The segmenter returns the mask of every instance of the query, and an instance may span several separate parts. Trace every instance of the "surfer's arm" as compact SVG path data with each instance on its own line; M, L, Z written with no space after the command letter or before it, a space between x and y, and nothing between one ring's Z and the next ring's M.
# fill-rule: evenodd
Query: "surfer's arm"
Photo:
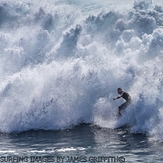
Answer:
M113 98L113 100L116 100L122 97L120 96L115 97L117 98Z

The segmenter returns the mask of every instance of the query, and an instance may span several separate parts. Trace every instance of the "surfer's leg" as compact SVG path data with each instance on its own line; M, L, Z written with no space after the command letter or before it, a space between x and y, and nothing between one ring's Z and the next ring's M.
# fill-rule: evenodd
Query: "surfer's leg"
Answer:
M125 108L126 110L127 105L128 105L126 101L125 103L124 103L118 107L118 116L120 117L122 114L122 112Z
M123 109L121 104L118 108L118 116L119 118L122 114L121 113L122 108Z
M118 107L118 117L122 116L121 115L121 109L122 108Z

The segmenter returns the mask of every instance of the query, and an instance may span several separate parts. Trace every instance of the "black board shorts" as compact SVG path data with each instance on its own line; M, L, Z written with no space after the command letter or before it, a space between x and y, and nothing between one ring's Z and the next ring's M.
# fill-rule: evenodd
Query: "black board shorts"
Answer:
M131 105L131 102L129 100L128 102L124 102L123 104L119 106L120 110L123 110L127 108L130 103Z

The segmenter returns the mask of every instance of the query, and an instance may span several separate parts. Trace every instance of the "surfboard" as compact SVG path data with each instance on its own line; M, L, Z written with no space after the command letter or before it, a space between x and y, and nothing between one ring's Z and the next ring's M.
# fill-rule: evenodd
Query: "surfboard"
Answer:
M120 127L120 125L114 128L117 129L121 129L126 130L130 129L130 126L125 124L126 125L121 125Z

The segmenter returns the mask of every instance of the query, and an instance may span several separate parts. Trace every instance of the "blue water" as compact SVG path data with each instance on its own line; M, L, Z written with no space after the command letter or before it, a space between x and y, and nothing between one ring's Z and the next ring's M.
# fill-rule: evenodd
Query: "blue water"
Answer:
M134 162L147 162L145 163L159 162L161 163L163 158L162 154L163 150L162 143L154 142L149 140L147 136L140 134L130 134L127 129L123 128L119 129L106 129L95 126L83 124L72 128L74 129L59 131L50 131L37 130L22 132L23 133L2 134L0 138L0 156L1 160L5 158L6 160L10 158L9 157L17 159L24 158L24 162L40 162L36 159L40 158L40 160L49 158L49 161L40 161L43 162L109 162ZM119 160L117 161L117 158L121 158L121 161ZM76 161L72 161L72 160L76 158ZM106 160L101 159L105 157ZM111 158L107 160L108 156ZM16 162L21 162L20 160Z
M113 1L84 0L80 1L70 0L15 0L8 0L4 1L0 1L0 122L1 144L1 156L20 155L26 156L39 155L43 156L49 151L48 155L75 155L79 156L83 153L87 160L92 155L123 155L128 162L145 162L160 161L162 158L161 154L162 150L161 146L163 139L163 100L162 96L163 92L163 6L161 1L153 2L150 0L130 2L117 0ZM117 107L124 102L122 98L114 102L112 99L117 96L117 88L120 87L129 93L132 98L132 103L126 110L121 118L117 119ZM116 129L122 126L128 126L126 132L126 128Z

